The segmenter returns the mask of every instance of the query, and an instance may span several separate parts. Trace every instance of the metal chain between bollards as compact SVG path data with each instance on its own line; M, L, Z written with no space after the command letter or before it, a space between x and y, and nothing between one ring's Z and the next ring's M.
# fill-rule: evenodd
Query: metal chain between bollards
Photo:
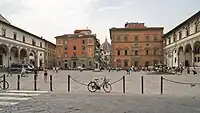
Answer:
M70 77L71 79L80 84L86 86L88 86L88 84L86 84L77 80L71 76Z
M111 85L121 81L123 78L124 77L120 78L120 79L115 81L111 83Z
M167 79L163 77L163 80L165 80L169 82L180 84L193 85L191 86L196 85L200 85L200 83L195 83L183 82L176 81Z

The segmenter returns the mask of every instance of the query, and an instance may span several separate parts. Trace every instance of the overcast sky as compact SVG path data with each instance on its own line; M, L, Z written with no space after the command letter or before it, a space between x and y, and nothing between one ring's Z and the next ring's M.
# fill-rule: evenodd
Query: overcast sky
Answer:
M147 26L161 26L165 27L164 31L165 33L195 13L200 10L200 0L0 0L0 13L12 24L34 34L38 36L42 36L46 39L55 43L55 36L72 33L76 29L82 29L87 28L91 29L93 33L95 33L102 43L106 37L110 38L109 35L109 28L116 27L124 27L125 22L143 22Z

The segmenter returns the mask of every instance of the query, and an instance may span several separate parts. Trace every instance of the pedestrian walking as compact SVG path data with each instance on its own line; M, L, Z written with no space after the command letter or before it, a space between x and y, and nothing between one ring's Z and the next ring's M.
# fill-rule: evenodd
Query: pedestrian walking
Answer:
M55 71L57 72L55 73L58 73L58 69L60 68L56 67Z
M26 68L25 70L24 66L22 66L21 73L21 77L23 77L28 76L24 74L26 74Z
M187 67L187 74L190 74L190 67Z
M195 66L194 69L191 71L193 71L193 75L196 75L197 73L195 69Z
M53 72L55 72L55 67L53 67Z
M47 68L45 68L44 71L44 81L47 82L47 77L48 73L47 72Z

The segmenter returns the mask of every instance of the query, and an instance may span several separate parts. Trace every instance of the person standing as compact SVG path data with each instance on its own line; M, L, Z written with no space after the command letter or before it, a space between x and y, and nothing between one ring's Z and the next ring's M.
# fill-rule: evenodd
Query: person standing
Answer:
M47 68L45 68L44 71L44 81L47 82L47 76L48 72L47 74Z
M25 70L24 66L22 66L21 73L21 77L25 77L26 69ZM26 74L26 76L27 76L27 75Z

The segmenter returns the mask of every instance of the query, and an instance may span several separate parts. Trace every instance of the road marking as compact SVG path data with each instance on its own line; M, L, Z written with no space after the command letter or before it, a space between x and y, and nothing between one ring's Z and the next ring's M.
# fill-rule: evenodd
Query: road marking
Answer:
M20 102L0 102L0 105L4 106L15 105L19 103Z
M37 96L41 94L32 94L20 93L0 93L1 97L2 95L15 96Z
M48 93L48 91L36 91L24 90L10 90L6 92L20 93Z
M8 97L4 96L6 97L2 96L4 97L0 97L0 100L27 100L31 98L27 98L15 97Z

